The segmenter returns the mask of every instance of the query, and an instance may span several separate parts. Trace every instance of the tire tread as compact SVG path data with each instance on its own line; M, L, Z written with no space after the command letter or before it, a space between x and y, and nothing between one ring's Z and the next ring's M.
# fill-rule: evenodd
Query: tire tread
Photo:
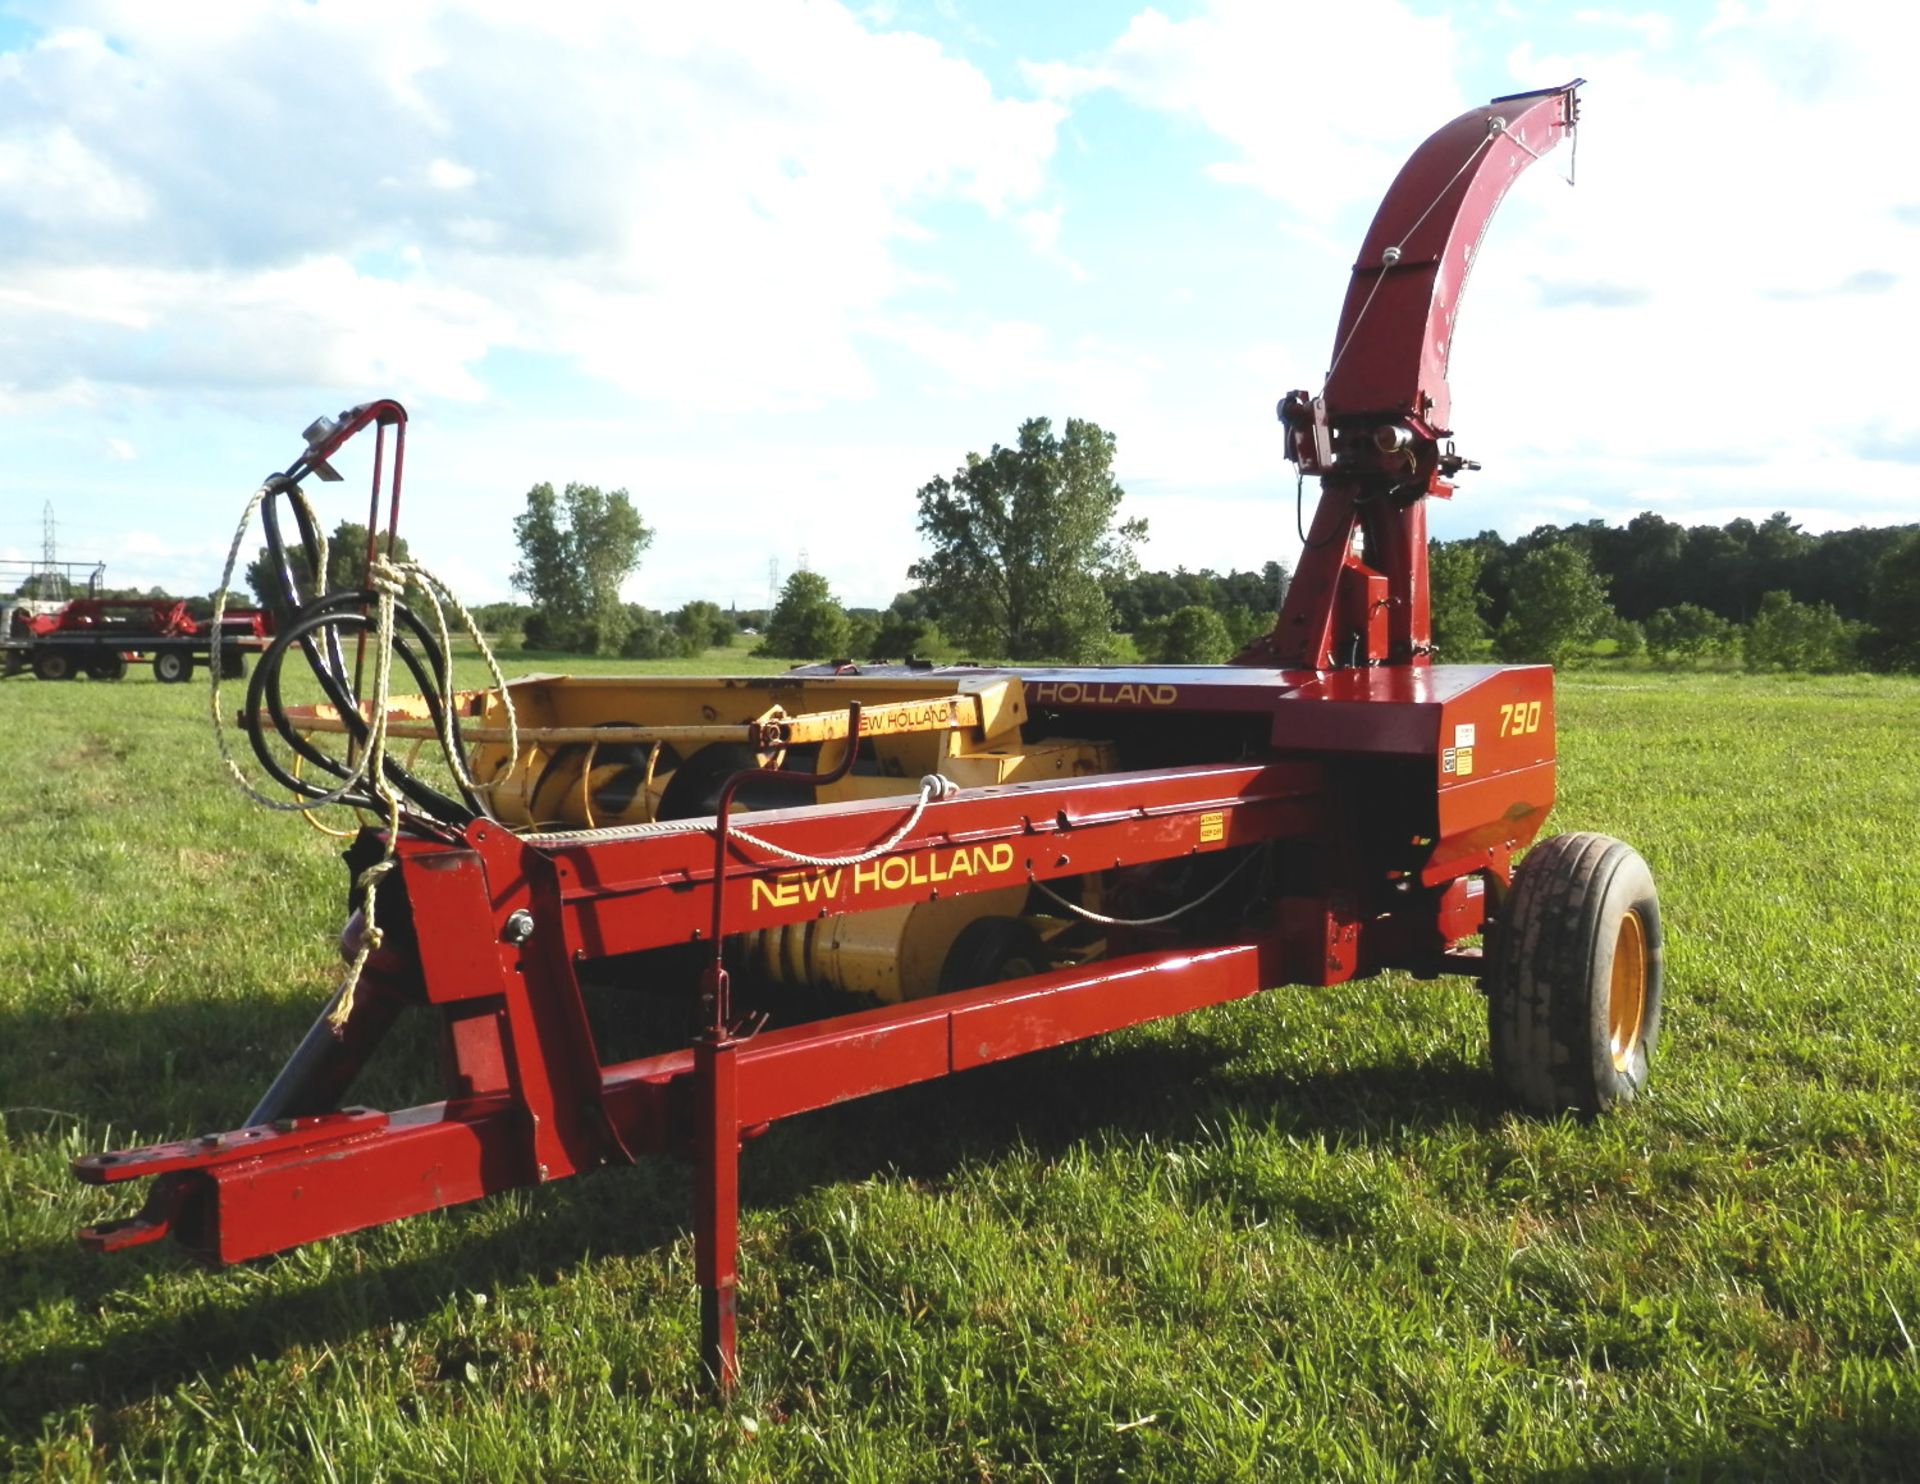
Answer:
M1488 971L1490 1045L1495 1078L1524 1106L1535 1113L1598 1112L1614 1100L1614 1090L1597 1085L1591 1053L1591 1002L1581 993L1556 992L1556 986L1586 985L1596 972L1596 918L1603 909L1617 873L1639 858L1625 842L1595 832L1575 832L1543 840L1522 860L1493 928Z

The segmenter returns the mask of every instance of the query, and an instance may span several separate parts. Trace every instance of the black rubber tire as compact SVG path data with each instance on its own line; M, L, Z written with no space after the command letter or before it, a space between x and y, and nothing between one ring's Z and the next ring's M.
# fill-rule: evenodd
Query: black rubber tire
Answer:
M102 681L117 681L123 678L127 671L127 664L123 656L116 654L92 659L87 666L87 673L91 679Z
M226 645L221 652L221 670L223 679L231 680L245 678L245 652L234 645Z
M37 678L44 681L74 680L77 673L70 655L62 650L48 648L37 651L32 658L33 669Z
M943 961L938 983L938 993L970 989L1036 974L1050 968L1040 936L1027 922L1011 917L983 917L971 923L959 933Z
M1657 892L1650 870L1639 854L1620 840L1584 831L1553 837L1537 845L1523 858L1487 937L1486 971L1492 1063L1497 1082L1522 1108L1545 1117L1570 1112L1589 1118L1633 1102L1645 1089L1660 1027L1663 937ZM1630 953L1638 943L1640 961L1637 1030L1628 1032L1614 1025L1615 961L1624 943ZM1632 1023L1633 991L1623 990L1621 1018Z
M190 679L193 671L193 661L191 656L181 650L160 650L152 659L152 669L156 681L163 683L184 683Z

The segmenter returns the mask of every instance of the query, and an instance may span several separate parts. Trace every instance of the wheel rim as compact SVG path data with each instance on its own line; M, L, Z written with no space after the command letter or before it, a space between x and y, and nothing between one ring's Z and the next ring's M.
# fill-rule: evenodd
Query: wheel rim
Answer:
M1614 949L1608 1007L1610 1050L1615 1070L1626 1071L1639 1044L1645 1008L1647 972L1645 931L1637 910L1628 910L1622 918Z

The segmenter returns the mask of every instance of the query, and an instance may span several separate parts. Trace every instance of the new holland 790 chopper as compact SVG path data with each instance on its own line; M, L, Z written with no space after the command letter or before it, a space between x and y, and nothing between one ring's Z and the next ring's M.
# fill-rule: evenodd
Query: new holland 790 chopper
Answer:
M1660 1015L1662 925L1652 878L1634 850L1597 834L1534 841L1554 800L1554 698L1549 668L1431 664L1425 508L1468 463L1453 452L1447 365L1458 301L1489 218L1515 177L1574 127L1577 84L1494 100L1451 121L1414 152L1379 208L1351 278L1324 392L1281 401L1287 456L1322 486L1299 568L1272 632L1225 666L1104 669L829 663L751 679L536 677L460 695L449 688L445 624L425 622L399 594L409 574L370 551L366 590L308 597L284 558L283 511L318 572L319 523L299 490L355 434L376 432L370 529L397 522L406 413L385 400L315 424L304 453L255 497L284 570L277 637L250 680L242 720L262 766L303 806L333 798L379 816L349 849L348 979L257 1107L235 1131L77 1160L79 1178L100 1183L155 1177L141 1214L81 1234L103 1252L173 1235L203 1259L222 1264L651 1154L691 1158L704 1361L722 1389L735 1380L736 1233L741 1142L778 1119L1287 984L1331 985L1386 970L1474 976L1488 995L1494 1077L1526 1109L1599 1114L1643 1087ZM445 1099L395 1113L342 1104L357 1070L406 1007L438 1021ZM582 975L683 1003L691 1041L659 1055L608 1064L583 999ZM438 788L399 760L395 739L444 745L454 783ZM326 703L288 706L281 675L297 653ZM782 1003L838 1008L797 1020Z

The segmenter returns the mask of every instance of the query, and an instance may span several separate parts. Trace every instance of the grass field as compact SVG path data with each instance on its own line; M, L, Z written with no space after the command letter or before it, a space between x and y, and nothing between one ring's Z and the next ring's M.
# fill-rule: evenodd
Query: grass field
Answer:
M1483 1004L1469 986L1382 980L1274 995L785 1124L747 1151L741 1399L724 1413L698 1404L686 1176L671 1164L601 1174L212 1274L155 1249L108 1261L77 1252L70 1232L127 1204L72 1184L65 1162L96 1148L229 1126L270 1078L331 985L343 877L331 840L246 806L215 770L200 687L158 687L142 672L117 686L9 681L0 690L0 1454L20 1478L741 1479L1920 1478L1920 682L1575 674L1561 680L1561 797L1553 828L1615 832L1640 846L1660 879L1669 932L1667 1021L1649 1101L1590 1126L1509 1115L1488 1081ZM407 1066L378 1067L368 1101L411 1095Z

